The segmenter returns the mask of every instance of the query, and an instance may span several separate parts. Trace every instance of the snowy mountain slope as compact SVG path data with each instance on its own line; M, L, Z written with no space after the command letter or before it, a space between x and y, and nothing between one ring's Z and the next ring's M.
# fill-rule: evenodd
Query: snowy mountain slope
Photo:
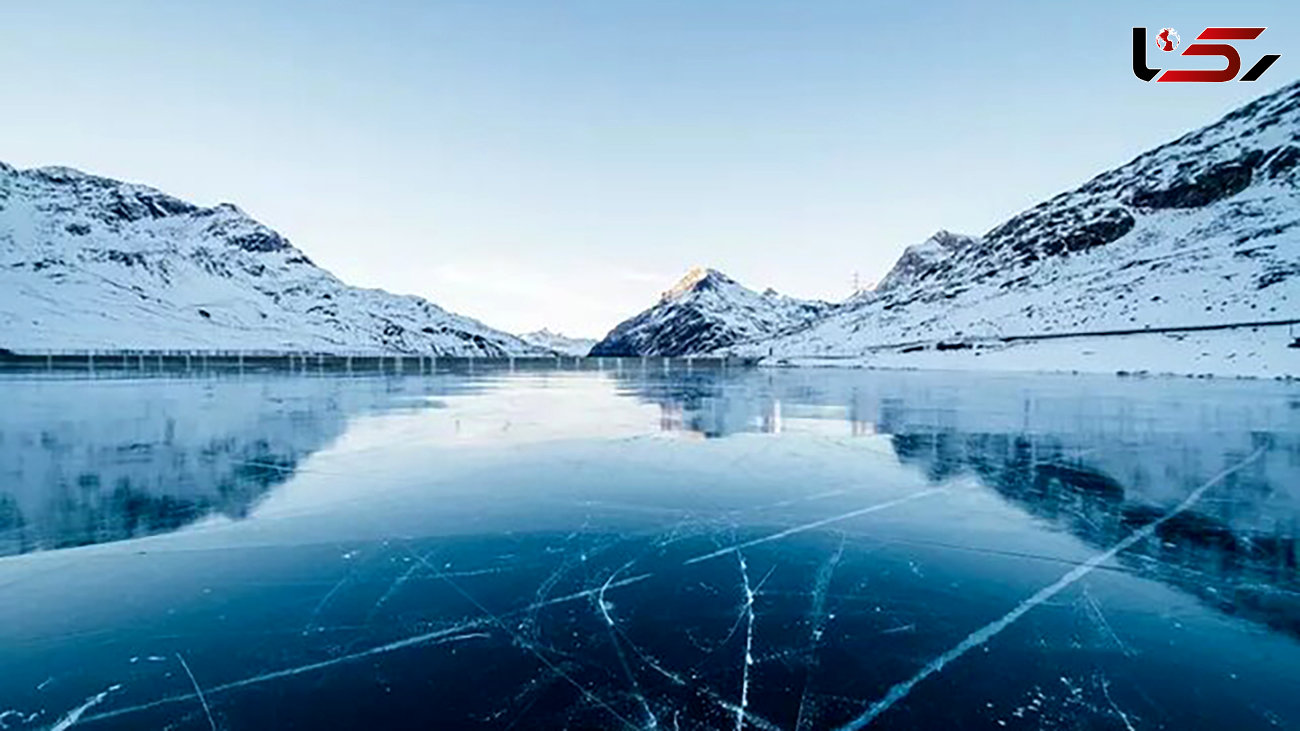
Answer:
M0 346L11 350L142 349L251 349L336 352L351 351L490 356L535 353L537 348L471 319L450 313L420 298L351 287L316 265L281 236L228 203L205 209L145 187L60 168L18 170L0 163Z
M902 255L891 270L874 289L874 293L882 293L903 288L914 287L927 278L942 270L948 265L950 259L961 252L978 245L977 238L940 230L924 242L907 247Z
M771 342L733 349L743 354L766 355L770 347L778 357L863 355L879 344L1032 334L1250 322L1300 318L1300 85L1296 82L1234 111L1212 125L1186 135L1017 215L979 238L943 235L907 252L873 295L848 302L819 323ZM1263 347L1284 348L1289 339L1279 336ZM1295 349L1275 356L1296 360ZM953 366L968 355L953 354Z
M528 344L563 355L568 355L580 357L586 356L597 341L589 338L572 338L560 333L554 333L545 328L537 331L521 334L518 337Z
M759 293L748 289L716 270L697 267L688 272L673 288L664 293L656 305L621 323L590 350L592 356L684 355L705 352L734 344L765 337L805 324L824 315L832 306L825 302L801 300L781 295L771 290Z

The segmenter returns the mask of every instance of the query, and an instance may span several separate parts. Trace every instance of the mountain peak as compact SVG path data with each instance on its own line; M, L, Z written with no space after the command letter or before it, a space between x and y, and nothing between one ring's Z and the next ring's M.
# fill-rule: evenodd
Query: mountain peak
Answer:
M942 268L945 261L957 252L978 242L978 238L940 229L922 242L907 247L895 265L874 289L878 292L884 292L904 286L917 284Z
M945 229L940 229L921 243L912 246L907 249L917 255L929 258L946 257L976 241L977 237L951 232Z
M714 288L720 284L734 282L729 277L715 269L702 266L694 266L670 289L663 294L662 300L670 300L679 298L691 292L702 291Z
M824 302L798 299L781 295L771 290L761 293L749 289L717 270L704 267L694 267L652 307L620 323L590 350L590 356L680 355L704 353L737 343L766 337L804 325L824 315L832 306Z
M54 165L50 166L43 166L26 170L28 172L52 181L58 182L91 178L96 177L77 169L65 166Z
M970 238L969 236L952 232L946 229L939 229L926 240L926 243L932 243L948 246L960 243Z

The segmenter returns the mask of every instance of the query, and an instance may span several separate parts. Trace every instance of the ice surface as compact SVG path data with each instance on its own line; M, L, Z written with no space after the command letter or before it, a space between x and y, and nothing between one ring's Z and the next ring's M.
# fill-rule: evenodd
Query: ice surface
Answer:
M692 370L626 365L608 369L349 378L273 374L188 378L5 376L0 381L0 597L0 724L5 728L784 728L1285 728L1300 725L1300 611L1296 543L1300 465L1300 387L1280 382L832 371Z

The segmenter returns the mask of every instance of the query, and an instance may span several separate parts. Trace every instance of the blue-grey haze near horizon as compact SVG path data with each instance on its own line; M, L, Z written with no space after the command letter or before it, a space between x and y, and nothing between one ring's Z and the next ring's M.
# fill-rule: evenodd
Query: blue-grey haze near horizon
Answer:
M7 100L0 118L1 160L21 166L60 164L148 184L200 203L235 202L349 282L416 294L515 333L546 327L594 337L640 309L693 263L716 266L755 288L834 300L847 295L855 270L865 282L883 275L903 248L942 228L976 234L1017 212L1294 78L1297 7L1275 2L1086 3L1060 4L693 2L552 2L223 3L83 2L6 3L0 9L0 84ZM1142 84L1129 71L1129 27L1176 27L1185 39L1210 23L1270 27L1243 55L1282 52L1283 58L1256 84Z
M333 368L272 372L150 362L0 373L0 720L6 728L676 728L1267 729L1300 725L1300 573L1297 569L1300 391L1284 381L743 368L684 360L587 358L553 364L440 358L436 373L349 375Z

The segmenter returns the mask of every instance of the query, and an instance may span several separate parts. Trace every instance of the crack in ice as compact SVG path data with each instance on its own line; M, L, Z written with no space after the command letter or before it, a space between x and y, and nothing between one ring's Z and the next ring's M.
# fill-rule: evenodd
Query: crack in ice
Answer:
M405 638L374 647L320 661L275 671L268 672L208 688L206 695L213 695L259 684L325 669L338 665L417 646L432 644L440 645L469 639L490 637L488 633L470 631L481 629L491 622L483 618L460 623L454 626ZM159 699L146 703L97 714L87 719L94 721L112 718L152 709L169 704L197 699L195 693L186 693ZM589 598L599 592L601 588L592 588L531 605L501 616L516 616L538 608ZM620 588L648 579L650 574L642 574L611 583L608 588Z
M742 716L746 722L764 731L784 731L781 727L748 710L742 709L736 704L721 697L711 690L706 688L701 691L710 697L723 709Z
M364 624L368 625L373 619L376 614L400 589L422 566L417 562L413 562L406 571L393 581L383 595L379 597L368 612L365 619Z
M302 630L302 634L307 635L316 625L316 621L323 610L330 601L341 589L346 584L351 580L356 571L354 566L347 571L317 603L310 614L307 621Z
M1127 657L1131 657L1135 654L1120 638L1115 631L1104 614L1099 604L1093 596L1087 591L1086 585L1083 592L1084 598L1094 617L1116 645L1122 654Z
M752 653L754 630L754 617L753 604L755 592L751 587L746 562L742 552L736 551L743 584L744 598L744 604L747 620L747 627L745 648L742 667L742 682L740 696L740 702L737 710L736 731L742 731L748 706L749 692L749 671L753 661Z
M811 716L805 716L805 710L811 695L811 676L818 663L816 651L823 633L826 619L825 604L833 574L842 556L845 545L845 538L842 534L840 543L836 551L819 570L814 584L810 614L810 632L807 653L808 658L805 667L804 682L795 727L796 731L806 729L813 722Z
M212 731L216 731L216 725L206 698L200 686L191 669L181 653L177 651L176 656L190 680L200 701Z
M1019 604L1004 616L976 630L951 649L932 660L912 677L893 686L884 697L874 703L861 715L840 727L840 731L855 731L869 725L907 695L919 684L971 650L984 644L1010 626L1031 610L1051 599L1107 561L1139 542L1148 538L1163 524L1192 507L1204 493L1229 476L1257 460L1265 453L1265 447L1261 447L1236 465L1225 469L1192 491L1189 496L1161 517L1135 530L1109 549L1092 557L1065 574L1052 584L1043 588Z
M608 610L608 606L605 599L605 594L611 583L617 575L635 563L635 558L611 573L602 586L598 595L596 603L605 622L621 668L631 684L633 691L646 717L649 728L656 728L658 724L658 719L650 708L647 700L639 684L628 663L619 641L619 633L614 620Z
M636 728L636 725L624 717L618 711L573 678L538 650L535 644L513 630L497 615L493 613L474 597L445 575L436 567L412 552L413 557L424 564L454 590L477 608L488 620L514 639L517 643L540 661L559 677L574 687L589 701L600 707L627 727ZM530 608L530 616L535 616L537 608Z
M1103 676L1100 683L1105 697L1112 710L1117 714L1123 723L1127 731L1136 731L1128 716L1116 703L1111 696L1109 690L1109 681Z
M51 731L64 731L78 722L89 709L101 703L113 692L121 688L121 684L116 684L89 698L81 705L70 711L51 727Z
M938 487L919 491L906 496L879 503L842 514L785 529L773 534L730 546L689 559L684 563L688 565L719 557L758 545L782 539L789 536L815 529L856 517L884 510L931 495L947 492L948 488Z

